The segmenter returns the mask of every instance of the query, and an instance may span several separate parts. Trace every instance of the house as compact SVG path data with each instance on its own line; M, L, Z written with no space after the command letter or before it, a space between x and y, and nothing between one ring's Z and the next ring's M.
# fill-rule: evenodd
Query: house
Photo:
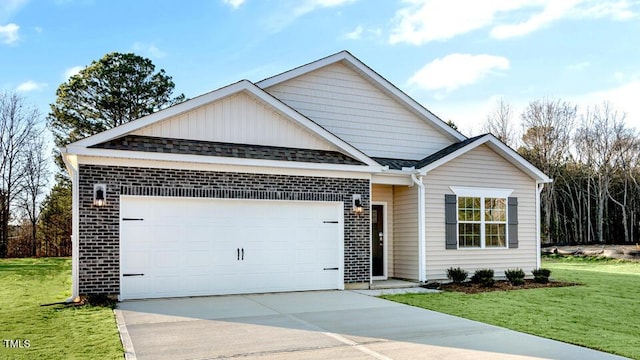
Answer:
M255 83L243 80L134 121L67 145L61 151L73 181L73 296L104 293L124 299L327 289L366 288L375 279L399 278L423 282L446 279L446 268L461 266L469 271L490 266L500 277L506 269L519 267L529 271L539 266L539 202L541 187L551 179L490 134L467 139L352 55L344 51Z

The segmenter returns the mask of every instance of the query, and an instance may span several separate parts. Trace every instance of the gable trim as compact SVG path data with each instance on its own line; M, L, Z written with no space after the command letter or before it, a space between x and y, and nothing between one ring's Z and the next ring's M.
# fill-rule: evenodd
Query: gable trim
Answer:
M347 51L344 50L337 53L293 69L265 79L256 83L257 86L263 89L276 85L332 64L340 62L346 62L373 83L379 86L385 93L406 106L413 112L417 114L425 120L429 122L438 130L456 140L461 141L467 139L464 135L452 128L439 118L372 69Z
M464 146L435 161L430 163L419 169L420 173L425 175L429 172L446 163L462 155L467 153L481 145L485 144L499 155L535 180L539 183L549 183L553 181L545 174L525 159L515 151L490 134L486 134L475 138Z
M243 91L272 107L279 112L321 138L335 146L348 155L370 166L381 167L376 162L354 147L296 111L247 80L243 80L205 94L133 121L86 138L68 145L66 149L66 153L75 153L81 148L87 148L125 135L132 132L215 101Z

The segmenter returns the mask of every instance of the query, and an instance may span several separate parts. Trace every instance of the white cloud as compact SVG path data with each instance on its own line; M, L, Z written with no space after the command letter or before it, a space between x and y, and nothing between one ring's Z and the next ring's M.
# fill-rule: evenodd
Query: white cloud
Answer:
M504 39L528 34L547 26L551 23L567 16L573 8L581 2L581 0L564 0L560 1L552 1L547 4L541 12L533 15L527 20L519 23L495 26L491 31L491 35L495 38L500 39Z
M581 71L591 66L591 63L587 61L582 61L584 62L580 62L573 64L571 64L566 67L567 69L577 71Z
M143 55L148 56L154 58L162 58L166 56L166 52L160 50L154 43L148 44L140 42L135 42L132 46L133 50L142 54Z
M265 26L272 32L278 32L285 28L299 18L311 12L325 8L333 8L342 6L359 1L357 0L299 0L289 4L282 1L282 7L273 14L265 19L264 22Z
M389 40L391 44L402 43L408 43L414 45L421 45L428 42L438 40L446 40L465 33L486 27L492 24L497 13L514 10L524 6L526 2L521 0L505 1L486 1L452 0L448 1L428 0L405 1L409 5L397 11L394 20L395 24Z
M433 41L443 41L473 31L489 27L491 36L498 39L504 39L529 34L562 19L607 18L615 20L628 20L638 16L637 2L631 2L627 0L521 0L504 1L496 0L477 1L469 0L451 0L447 1L431 0L405 0L406 6L397 11L394 20L394 27L389 38L390 44L405 43L420 45ZM520 20L524 15L526 20Z
M345 34L344 37L345 39L356 40L360 39L364 30L362 26L358 25L354 30L350 32Z
M84 67L82 66L74 66L65 70L64 75L65 81L74 75L78 74L80 71L84 69Z
M246 0L223 0L224 3L231 6L234 9L238 9L245 1Z
M30 80L27 81L20 84L16 87L16 91L19 92L30 92L40 90L47 86L47 84L45 83L40 83Z
M626 113L626 121L628 126L633 127L640 131L640 102L638 102L637 94L640 94L640 79L636 79L627 82L616 87L611 88L580 95L575 95L568 98L575 102L583 109L589 106L599 105L606 101L612 104L617 111Z
M18 32L20 27L14 23L10 23L5 26L0 25L0 42L11 45L17 42L19 38Z
M13 16L13 14L19 11L23 6L27 4L29 0L2 0L0 3L0 22L6 21Z
M308 0L304 1L301 1L299 5L293 9L293 13L294 17L298 17L306 14L320 8L326 8L337 7L345 5L356 1L358 0Z
M496 70L505 70L509 69L510 63L508 59L504 57L483 54L479 55L461 54L450 54L443 58L435 60L427 64L412 76L409 80L409 85L416 85L422 89L431 90L443 90L448 93L462 86L469 85L475 83Z

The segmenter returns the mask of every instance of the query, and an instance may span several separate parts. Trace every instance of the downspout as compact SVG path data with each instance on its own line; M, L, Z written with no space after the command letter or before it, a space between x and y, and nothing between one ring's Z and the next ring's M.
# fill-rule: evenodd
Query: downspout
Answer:
M422 176L418 177L414 172L410 175L412 180L418 187L418 256L418 280L422 283L426 282L426 278L425 239L425 187L422 181Z
M66 152L66 148L61 148L60 150L62 157L67 169L71 176L72 184L72 233L71 237L72 245L72 296L66 300L67 303L79 301L79 246L78 242L79 220L79 177L78 173L79 167L78 165L77 156L68 154Z
M541 235L540 218L541 214L540 207L540 199L541 193L544 187L544 183L538 182L536 184L536 196L535 200L536 212L536 248L537 252L536 261L536 267L541 269Z

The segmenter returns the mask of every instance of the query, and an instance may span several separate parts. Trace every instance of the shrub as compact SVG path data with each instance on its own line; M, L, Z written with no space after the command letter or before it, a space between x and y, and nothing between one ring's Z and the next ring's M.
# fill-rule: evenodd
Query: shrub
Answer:
M538 268L540 269L533 269L532 273L534 277L534 281L538 283L548 283L551 272L551 270L543 268Z
M471 279L473 283L479 284L482 286L487 287L491 287L493 286L495 282L494 277L494 271L491 269L477 269Z
M505 275L510 283L514 286L520 286L524 284L525 273L522 269L518 268L519 269L509 269L505 271Z
M468 272L459 267L455 268L451 267L452 268L447 269L447 276L452 282L456 283L460 283L464 282L467 278L468 276Z

